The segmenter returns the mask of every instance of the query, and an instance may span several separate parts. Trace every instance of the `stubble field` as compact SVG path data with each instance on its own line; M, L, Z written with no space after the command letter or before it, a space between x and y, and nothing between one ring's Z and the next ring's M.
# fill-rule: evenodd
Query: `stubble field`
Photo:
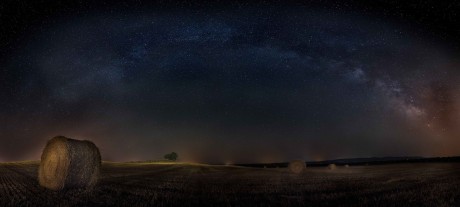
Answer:
M191 164L113 163L104 162L99 183L92 191L77 190L77 189L58 192L50 191L38 185L37 176L38 162L0 163L0 206L165 206L460 206L460 163L430 163L396 164L369 166L351 166L347 168L340 166L335 170L329 170L325 167L311 167L301 174L292 174L285 168L251 168L226 166Z

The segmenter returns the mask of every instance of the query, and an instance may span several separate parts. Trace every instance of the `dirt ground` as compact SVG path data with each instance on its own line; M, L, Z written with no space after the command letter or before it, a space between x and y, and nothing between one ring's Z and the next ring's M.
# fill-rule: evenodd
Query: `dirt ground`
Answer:
M0 206L163 206L460 206L460 163L437 163L391 164L387 165L338 167L334 170L330 170L325 167L310 167L302 174L292 174L285 168L251 168L226 166L191 164L113 163L104 162L100 180L93 191L87 191L75 189L58 192L50 191L38 185L37 176L38 162L0 163Z

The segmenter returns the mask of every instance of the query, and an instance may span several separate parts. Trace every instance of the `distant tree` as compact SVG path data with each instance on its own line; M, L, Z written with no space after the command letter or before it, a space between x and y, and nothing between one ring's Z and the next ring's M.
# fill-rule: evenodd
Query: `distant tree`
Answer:
M175 152L174 152L164 155L164 158L168 160L175 161L177 160L178 156L179 155Z

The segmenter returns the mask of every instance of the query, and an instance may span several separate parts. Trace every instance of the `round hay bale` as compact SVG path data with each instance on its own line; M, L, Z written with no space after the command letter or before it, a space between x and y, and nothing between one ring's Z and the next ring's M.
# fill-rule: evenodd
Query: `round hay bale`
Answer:
M288 168L289 166L289 170L294 173L298 173L296 174L303 172L306 168L306 163L304 161L300 160L294 160L290 162Z
M60 190L72 188L82 188L91 189L97 182L99 176L101 164L101 157L98 148L92 142L84 140L78 140L67 138L63 136L57 136L48 141L46 146L43 151L39 168L38 175L39 184L44 187L53 190Z
M337 168L336 164L329 164L328 167L329 170L335 170Z

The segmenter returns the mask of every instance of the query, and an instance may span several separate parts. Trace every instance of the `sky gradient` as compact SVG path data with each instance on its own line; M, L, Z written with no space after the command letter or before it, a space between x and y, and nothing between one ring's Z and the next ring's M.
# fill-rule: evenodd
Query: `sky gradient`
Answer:
M200 10L175 8L169 10L155 9L138 11L129 8L106 11L81 10L56 20L48 20L28 34L22 34L21 41L10 44L8 54L2 53L0 128L0 161L38 159L47 140L56 135L92 140L100 149L104 160L120 161L161 159L164 154L175 151L183 161L209 162L276 162L294 159L317 160L352 157L391 156L449 156L460 155L460 80L458 45L451 44L438 33L433 34L417 25L369 14L360 9L344 10L327 3L323 8L262 6L254 5L240 8L218 9L213 7Z

